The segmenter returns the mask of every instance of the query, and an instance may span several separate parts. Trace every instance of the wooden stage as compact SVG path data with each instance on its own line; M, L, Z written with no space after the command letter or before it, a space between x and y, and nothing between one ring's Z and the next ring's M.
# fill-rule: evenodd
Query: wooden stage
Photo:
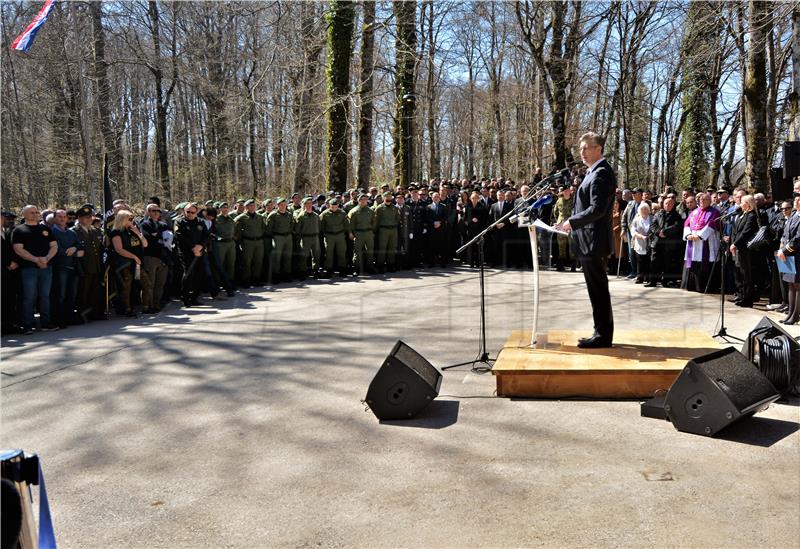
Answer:
M698 330L668 329L619 331L615 332L614 347L605 349L578 349L577 344L578 338L587 336L586 332L560 331L549 331L546 343L530 347L531 331L513 331L492 368L492 373L496 377L497 395L507 397L555 398L574 397L603 398L648 398L660 389L668 389L677 375L689 360L723 348L710 335Z

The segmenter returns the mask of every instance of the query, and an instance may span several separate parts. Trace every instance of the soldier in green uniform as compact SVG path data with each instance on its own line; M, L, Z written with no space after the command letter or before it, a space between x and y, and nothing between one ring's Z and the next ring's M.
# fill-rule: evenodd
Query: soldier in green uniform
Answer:
M79 261L79 272L80 272L76 304L79 317L85 322L90 319L105 319L105 308L103 292L103 280L104 272L102 263L103 249L103 235L100 229L94 227L92 223L94 211L92 205L85 204L77 211L78 221L72 229L83 246L84 254Z
M215 238L214 249L218 259L221 268L232 282L235 278L235 269L236 251L235 234L236 226L235 222L230 215L230 209L227 202L223 202L218 205L219 214L216 219L215 226Z
M343 209L345 213L349 215L350 211L357 207L359 204L358 200L360 195L357 189L350 189L349 194L350 200L346 202L342 205L342 209Z
M248 199L245 203L245 212L236 217L235 222L236 229L235 237L241 248L241 262L240 269L242 286L247 287L261 283L261 270L263 259L263 242L265 227L262 217L256 214L256 205L254 199Z
M327 276L331 276L335 262L341 272L346 269L346 234L353 240L353 236L350 230L349 221L345 213L339 208L339 204L337 198L331 198L328 202L328 207L320 216L320 229L324 237L326 251L325 266Z
M276 200L277 208L267 216L266 229L272 236L273 245L271 262L272 268L272 282L276 284L285 281L291 280L291 263L293 248L293 242L292 237L294 221L292 213L288 211L286 201L283 197Z
M269 281L272 279L272 267L271 263L273 244L272 235L267 226L267 218L271 212L275 210L275 201L271 198L267 198L262 203L262 210L258 214L262 218L264 225L263 249L264 249L262 265L262 280Z
M559 197L554 206L552 215L555 223L560 225L572 216L574 205L573 189L570 185L566 185L560 188ZM566 266L570 266L572 271L575 272L575 258L570 249L569 236L557 235L558 255L557 271L563 271Z
M358 204L355 208L351 209L348 215L351 230L354 235L354 252L353 256L354 274L374 273L375 268L374 249L375 213L372 209L368 207L368 198L367 194L363 193L358 196Z
M398 209L392 202L392 193L388 191L383 193L383 203L379 204L375 207L375 224L377 236L376 266L379 272L383 273L387 267L390 272L396 271L398 240L398 228L400 221L400 214Z
M296 251L297 262L296 271L301 279L305 279L309 273L309 259L311 262L311 272L315 277L321 268L320 245L319 237L320 231L320 221L319 216L313 209L313 198L305 197L302 201L304 210L296 213L294 223L294 231L300 245Z
M291 196L291 203L288 204L287 210L294 216L299 212L303 212L302 198L299 192L294 192Z

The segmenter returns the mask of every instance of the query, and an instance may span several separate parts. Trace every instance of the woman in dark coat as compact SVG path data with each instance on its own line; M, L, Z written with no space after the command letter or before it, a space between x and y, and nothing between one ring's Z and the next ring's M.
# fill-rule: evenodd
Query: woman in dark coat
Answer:
M755 199L752 195L745 195L741 200L742 215L737 218L733 227L730 250L735 260L735 264L741 281L740 294L733 303L742 307L752 307L756 297L753 283L752 264L752 252L747 248L747 244L757 233L759 229Z
M466 228L466 240L467 242L473 238L488 226L489 213L489 209L485 207L480 194L477 192L472 192L469 202L465 205L463 221ZM477 267L479 262L478 243L476 242L467 250L468 254L468 259L471 267Z
M800 262L796 259L800 253L800 196L795 196L794 201L794 213L786 222L781 240L780 248L776 253L776 257L781 260L794 261L796 274L783 274L783 280L788 283L788 298L789 308L787 317L780 321L785 324L796 324L800 319L800 276L799 272Z

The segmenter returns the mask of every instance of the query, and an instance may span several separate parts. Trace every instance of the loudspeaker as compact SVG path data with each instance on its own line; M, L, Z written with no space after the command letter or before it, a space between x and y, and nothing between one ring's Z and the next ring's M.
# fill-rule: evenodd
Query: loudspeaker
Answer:
M730 347L691 360L672 384L666 397L664 409L669 419L679 431L711 436L740 419L762 410L781 396L766 377L741 353Z
M785 200L791 200L793 191L792 180L783 176L783 169L779 167L772 167L770 170L770 192L775 202L778 203Z
M767 317L762 317L761 321L750 332L744 344L742 352L748 360L756 364L759 370L783 395L800 395L800 343L780 325Z
M398 340L370 384L365 401L375 415L380 420L407 419L417 414L438 396L442 379L441 373L426 360L409 346Z
M800 141L785 141L783 148L783 154L784 158L783 165L783 177L791 183L795 177L800 177Z

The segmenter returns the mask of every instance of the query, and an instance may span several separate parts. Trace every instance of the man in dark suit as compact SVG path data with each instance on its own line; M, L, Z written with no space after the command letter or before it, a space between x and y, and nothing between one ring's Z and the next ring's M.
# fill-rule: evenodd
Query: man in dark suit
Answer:
M449 217L449 209L444 203L440 201L440 193L434 192L431 196L432 202L427 209L427 226L430 237L430 255L428 261L430 268L439 263L443 268L447 266L450 260L449 254L447 237L448 231L447 221Z
M513 226L507 220L496 225L493 232L491 246L493 250L494 258L494 262L499 265L501 264L505 267L509 267L511 262L511 256L509 247L513 234ZM491 205L489 215L490 219L490 223L494 223L510 212L514 206L513 202L506 200L506 190L497 190L497 201Z
M613 202L615 196L616 178L611 167L603 157L604 137L590 131L580 138L580 152L583 163L588 167L586 175L577 191L575 202L574 213L560 228L572 234L572 244L582 268L593 310L594 332L593 337L581 339L577 345L582 348L603 348L612 346L614 326L607 274L607 259L610 254L613 240L611 226Z

